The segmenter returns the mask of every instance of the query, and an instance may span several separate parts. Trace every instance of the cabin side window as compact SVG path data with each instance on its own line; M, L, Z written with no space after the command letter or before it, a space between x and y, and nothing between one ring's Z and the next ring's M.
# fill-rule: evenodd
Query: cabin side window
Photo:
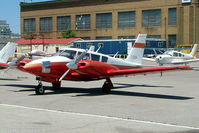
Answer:
M82 60L90 60L90 54L88 53L86 53ZM78 52L77 57L81 55L82 53L83 52Z
M102 56L102 62L107 62L108 61L108 57Z
M69 58L70 59L74 59L76 56L76 51L70 50L63 50L65 51L61 52L59 56L63 56Z
M91 60L95 61L99 61L100 60L100 56L99 55L91 54Z
M179 55L177 54L179 53L175 52L174 51L173 56L177 57Z

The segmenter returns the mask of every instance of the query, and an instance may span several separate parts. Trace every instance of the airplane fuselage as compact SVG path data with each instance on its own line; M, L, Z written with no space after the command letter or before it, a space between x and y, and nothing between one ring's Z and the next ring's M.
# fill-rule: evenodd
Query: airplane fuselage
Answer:
M185 54L181 52L175 51L169 51L167 52L162 55L158 55L155 59L157 63L162 64L181 64L187 60L190 60L195 58L189 54Z
M127 69L140 68L142 64L137 64L130 62L124 61L126 60L111 57L103 54L90 51L88 51L83 59L83 60L78 63L78 70L75 71L71 70L68 75L68 76L64 77L64 80L86 81L107 78L105 77L110 75L106 75L107 71L112 70L120 70ZM66 65L80 55L84 50L81 49L69 48L68 49L62 50L52 57L44 58L27 63L23 68L25 71L41 77L43 81L52 82L58 82L59 79L63 74L65 72L69 69ZM86 63L82 61L87 59Z

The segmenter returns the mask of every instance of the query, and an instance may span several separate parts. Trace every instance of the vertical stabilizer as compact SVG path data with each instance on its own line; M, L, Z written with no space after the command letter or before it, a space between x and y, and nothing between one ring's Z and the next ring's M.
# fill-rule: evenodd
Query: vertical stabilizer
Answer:
M16 51L17 44L9 42L5 45L7 46L4 46L2 50L0 52L0 63L7 63L7 62L9 58L10 57L14 57L15 49Z
M146 43L146 39L147 35L145 34L139 34L132 48L131 49L130 53L129 54L126 59L126 61L131 62L138 64L142 64L142 60L144 52L144 47Z
M189 54L194 58L196 55L198 48L199 45L198 44L194 44L194 48L193 46L191 53Z

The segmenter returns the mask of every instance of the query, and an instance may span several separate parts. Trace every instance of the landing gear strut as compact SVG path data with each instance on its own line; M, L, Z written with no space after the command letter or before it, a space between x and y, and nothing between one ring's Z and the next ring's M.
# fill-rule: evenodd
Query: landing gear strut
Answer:
M45 91L45 90L42 84L41 77L36 77L36 80L38 80L38 86L35 87L35 91L36 95L43 95Z
M105 93L109 93L113 87L112 80L111 82L110 78L106 78L106 80L103 85L102 88L102 92Z
M52 83L52 86L53 90L59 90L61 87L61 83Z

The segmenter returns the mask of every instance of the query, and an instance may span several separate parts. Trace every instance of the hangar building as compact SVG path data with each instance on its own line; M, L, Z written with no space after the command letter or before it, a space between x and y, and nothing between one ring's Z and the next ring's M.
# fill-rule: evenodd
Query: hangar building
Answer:
M29 38L33 34L41 35L45 38L61 38L61 33L69 28L76 33L76 37L89 40L104 39L117 39L121 38L126 39L132 39L136 37L139 32L148 34L148 37L166 39L168 47L176 47L176 44L188 44L199 43L199 0L55 0L51 1L31 3L20 2L21 12L21 32L22 38Z

